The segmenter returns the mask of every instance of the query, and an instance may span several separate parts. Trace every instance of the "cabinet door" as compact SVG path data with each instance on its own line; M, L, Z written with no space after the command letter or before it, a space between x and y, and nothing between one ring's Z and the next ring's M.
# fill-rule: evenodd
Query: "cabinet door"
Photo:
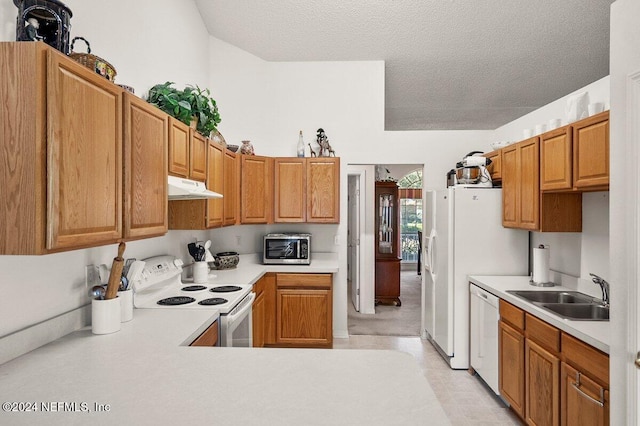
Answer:
M241 176L241 223L271 223L273 219L273 158L258 156L252 156L242 155Z
M48 162L47 179L47 249L56 250L99 245L118 241L122 234L122 89L57 52L49 51L47 74L47 134L48 138L47 153Z
M518 203L519 221L519 229L536 230L539 228L539 203L540 199L539 182L539 147L538 138L536 137L517 144L518 154L519 159L518 163L519 185L518 190L519 194Z
M207 158L209 142L207 138L198 133L194 129L190 129L190 140L189 163L189 176L191 179L204 182L207 178Z
M168 161L168 116L163 112L137 97L125 92L124 100L124 238L129 239L162 235L166 233L168 228L167 211L167 188L166 173Z
M397 259L401 258L400 253L399 225L399 209L398 188L396 182L376 182L375 187L375 214L376 248L375 255L377 259Z
M540 141L540 188L542 191L555 190L571 190L572 186L572 165L573 161L572 150L572 130L570 126L566 126L543 134Z
M528 424L539 425L559 425L560 377L560 363L559 358L529 339L526 339L525 346L526 396L525 409L526 415L525 419Z
M255 300L253 304L252 311L252 318L253 340L253 347L264 347L265 341L265 304L264 293L260 291Z
M574 150L573 154L574 168L573 176L574 180L574 187L579 190L608 190L609 184L609 112L607 111L602 113L581 121L574 125Z
M190 147L190 129L188 126L172 117L169 117L169 165L168 174L186 178L189 178L189 163L190 155L189 151Z
M502 150L497 150L486 154L484 156L491 160L491 164L487 168L490 174L492 181L501 181L502 177Z
M218 322L217 320L198 337L190 346L208 346L206 347L218 346L219 328Z
M306 197L306 160L303 158L276 158L274 162L274 179L275 183L274 212L274 222L293 223L306 221L306 212L307 208Z
M239 156L225 148L224 157L224 175L223 222L223 226L228 226L237 224L239 220L240 179L240 162Z
M518 205L518 188L519 182L517 152L516 145L512 145L502 150L502 187L503 207L502 211L503 219L503 227L518 228L517 203Z
M277 340L276 333L277 310L276 289L276 274L272 273L268 273L259 278L263 285L264 305L264 341L265 345L275 345Z
M561 425L566 426L598 426L609 425L609 391L599 385L588 377L569 365L563 362L561 368Z
M332 305L331 290L319 289L286 289L277 288L277 343L292 344L298 346L315 346L330 347L332 343Z
M216 142L209 141L207 149L208 151L208 168L206 184L208 189L218 193L223 194L223 198L207 199L207 228L222 227L223 217L224 199L227 195L224 186L224 154L225 146Z
M306 202L307 206L306 221L310 223L339 223L340 219L340 163L339 158L308 158L306 161Z
M502 321L499 321L499 375L500 391L502 395L510 404L512 408L520 417L524 417L525 401L525 380L524 336Z

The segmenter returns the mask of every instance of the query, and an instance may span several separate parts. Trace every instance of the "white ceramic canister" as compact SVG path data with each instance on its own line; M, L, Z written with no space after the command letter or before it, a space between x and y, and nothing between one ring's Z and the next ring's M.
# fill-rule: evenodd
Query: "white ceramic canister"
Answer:
M91 311L92 319L92 334L109 334L119 331L121 327L121 303L118 297L106 300L100 299L92 299L92 307Z

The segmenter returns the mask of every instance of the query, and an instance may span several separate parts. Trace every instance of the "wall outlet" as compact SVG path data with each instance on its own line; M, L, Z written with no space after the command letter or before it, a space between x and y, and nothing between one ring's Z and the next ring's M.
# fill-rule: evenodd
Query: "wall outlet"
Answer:
M97 285L101 285L101 281L100 279L98 265L87 265L85 268L85 274L86 284L88 288L90 288Z
M334 245L339 245L339 237L340 236L336 235L334 237Z
M239 235L237 235L235 236L236 240L236 246L239 247L241 243L241 236Z

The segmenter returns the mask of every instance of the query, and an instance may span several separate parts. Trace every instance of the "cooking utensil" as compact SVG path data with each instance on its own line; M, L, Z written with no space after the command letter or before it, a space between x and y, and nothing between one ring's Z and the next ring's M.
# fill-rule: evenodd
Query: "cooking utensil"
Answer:
M135 258L129 258L127 259L126 260L123 268L122 275L123 277L127 277L128 273L129 270L131 266L136 260Z
M198 253L198 250L195 243L189 243L188 245L188 249L189 253L193 258L196 261L198 261L197 257Z
M123 256L126 246L124 242L121 242L118 247L118 254L113 261L106 292L105 296L105 300L109 300L115 298L118 290L122 275L122 271L124 266L124 261Z
M198 245L197 247L198 251L197 256L199 257L195 260L199 262L200 262L204 260L205 256L205 247L203 246Z
M96 299L101 300L104 298L106 291L104 287L102 286L97 285L97 286L92 287L89 292L89 297L92 299Z

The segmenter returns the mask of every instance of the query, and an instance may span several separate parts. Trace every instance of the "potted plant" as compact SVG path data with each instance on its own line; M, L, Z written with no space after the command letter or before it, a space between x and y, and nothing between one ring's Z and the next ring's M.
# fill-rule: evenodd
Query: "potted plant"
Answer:
M211 98L209 89L201 89L197 86L187 86L184 90L180 90L173 87L174 82L164 82L166 83L154 85L149 91L147 101L173 117L188 125L190 125L193 120L197 120L196 131L208 137L212 130L216 129L217 124L221 121L220 115L215 100Z

